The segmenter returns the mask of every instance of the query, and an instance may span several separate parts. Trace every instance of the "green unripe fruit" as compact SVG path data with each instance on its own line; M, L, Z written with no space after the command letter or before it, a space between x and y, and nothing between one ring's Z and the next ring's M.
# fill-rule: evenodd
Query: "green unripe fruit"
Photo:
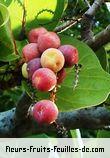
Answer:
M28 78L27 65L27 63L24 63L22 66L22 74L24 78L28 79Z

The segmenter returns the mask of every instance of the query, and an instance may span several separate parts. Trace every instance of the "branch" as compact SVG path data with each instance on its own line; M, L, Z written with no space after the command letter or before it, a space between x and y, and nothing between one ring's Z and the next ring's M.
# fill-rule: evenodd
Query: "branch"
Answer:
M85 14L87 14L92 17L95 16L95 15L97 11L104 2L104 0L95 0L93 4L87 11Z
M104 1L105 0L95 0L91 7L89 7L89 8L85 13L83 16L81 26L82 24L81 32L81 36L84 41L88 40L92 40L93 36L92 28L93 24L93 19L97 11Z
M89 3L87 0L84 2L86 2L89 8L85 13L83 16L83 18L81 17L78 19L70 19L64 23L57 27L56 27L54 31L58 33L64 32L65 31L73 26L79 22L82 21L81 26L82 24L82 27L81 36L83 40L88 42L89 43L88 41L92 42L93 36L92 28L93 22L93 18L95 15L95 14L104 1L105 0L95 0L92 6L91 7Z
M24 93L21 98L17 105L17 107L11 110L4 112L0 113L0 137L21 137L25 136L29 134L31 135L32 134L51 131L56 131L55 127L51 125L49 126L47 126L39 127L33 120L26 117L27 111L31 103L31 100L29 96ZM108 110L104 107L91 107L93 108L79 110L70 112L63 112L59 113L59 116L57 122L62 123L63 123L66 128L69 129L85 128L90 129L101 129L105 127L110 125L110 111Z
M87 40L86 42L92 49L96 51L97 50L102 46L108 43L109 41L110 43L110 26L109 24L106 28L95 36L94 36L92 40Z
M14 121L15 115L15 108L13 109L5 112L1 112L0 115L0 137L12 137L12 131L15 125Z
M66 127L70 129L82 128L93 129L100 129L110 124L110 111L108 110L104 107L94 107L87 109L83 109L71 112L66 112L60 113L59 117L59 121L63 122Z
M82 17L78 19L72 19L67 21L59 26L55 28L54 32L59 33L63 32L75 25L77 23L81 21Z
M26 119L28 111L29 108L32 102L32 100L28 94L24 92L23 93L20 99L17 104L16 109L16 113L15 114L17 123L18 121L21 122Z

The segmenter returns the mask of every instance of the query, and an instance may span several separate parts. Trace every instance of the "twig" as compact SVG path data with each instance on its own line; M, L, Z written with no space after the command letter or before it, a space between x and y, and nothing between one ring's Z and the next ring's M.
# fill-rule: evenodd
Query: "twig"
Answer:
M21 31L19 35L19 39L20 41L25 39L26 37L26 12L27 14L26 7L26 0L24 0L23 9L23 14L22 23L22 27Z
M90 8L91 6L88 0L84 0L88 7Z
M16 42L13 35L12 34L13 38L13 41L15 52L16 55L20 55L19 54L17 47Z
M56 27L54 31L58 33L61 33L65 31L70 28L76 24L81 21L82 17L81 17L77 19L69 20L66 22L57 27Z

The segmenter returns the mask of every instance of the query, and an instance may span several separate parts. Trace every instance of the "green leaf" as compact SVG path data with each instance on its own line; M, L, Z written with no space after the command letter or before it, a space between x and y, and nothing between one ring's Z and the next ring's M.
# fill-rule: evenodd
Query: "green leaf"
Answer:
M7 62L15 61L15 60L19 59L19 56L14 54L15 53L5 56L7 57L3 56L2 58L2 61Z
M70 131L72 138L77 138L77 131L75 130L70 130Z
M52 30L55 28L59 21L59 20L61 17L65 7L65 4L67 4L67 1L65 0L51 0L53 1L47 0L38 0L40 1L32 0L27 0L26 9L27 13L26 20L27 18L26 27L26 31L28 31L32 28L42 26L42 25L47 28L47 29ZM11 15L12 28L14 29L14 33L16 37L19 33L21 29L22 20L23 10L23 6L19 2L18 0L14 0L9 7L10 17Z
M110 131L103 130L99 130L97 136L97 138L110 138Z
M108 57L107 58L107 53L104 47L100 48L97 52L95 52L98 58L103 69L108 72L109 68Z
M9 6L11 4L12 0L0 0L0 3L4 4L5 6Z
M17 50L18 50L20 56L22 56L22 50L24 46L28 44L28 41L27 40L23 40L21 41L16 41Z
M60 18L61 18L63 11L65 8L67 4L67 0L57 0L57 5L55 10L54 17L52 19L52 23L49 24L51 25L47 25L48 30L53 30L55 28L58 23Z
M15 52L15 48L14 47L12 34L11 30L9 17L9 13L7 9L4 5L0 4L0 61L7 61L11 60L11 62L14 58L16 59L17 57L14 52Z
M60 111L69 111L71 110L83 108L95 106L100 104L106 100L110 92L110 75L103 70L95 54L87 45L82 42L72 38L73 37L65 36L61 36L62 45L63 44L70 44L74 46L78 49L79 53L79 64L83 65L79 74L79 82L77 87L74 91L73 88L73 82L75 78L74 68L72 69L68 69L66 80L64 82L58 90L57 95L57 99L56 103ZM37 96L39 97L39 99L50 97L44 93L37 92Z
M30 87L30 84L27 84L26 80L22 80L22 84L21 82L22 87L22 91L25 91L31 98L32 92L32 87Z

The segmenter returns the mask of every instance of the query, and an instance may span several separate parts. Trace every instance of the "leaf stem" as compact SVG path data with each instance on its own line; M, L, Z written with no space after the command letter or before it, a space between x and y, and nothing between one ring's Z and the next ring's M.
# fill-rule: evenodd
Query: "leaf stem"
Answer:
M23 9L23 13L22 24L22 28L20 33L19 38L20 41L25 39L26 35L26 12L27 14L26 7L26 0L24 0Z
M75 64L75 80L73 84L73 90L76 90L74 89L78 86L79 80L79 75L80 69L82 65L78 64Z

